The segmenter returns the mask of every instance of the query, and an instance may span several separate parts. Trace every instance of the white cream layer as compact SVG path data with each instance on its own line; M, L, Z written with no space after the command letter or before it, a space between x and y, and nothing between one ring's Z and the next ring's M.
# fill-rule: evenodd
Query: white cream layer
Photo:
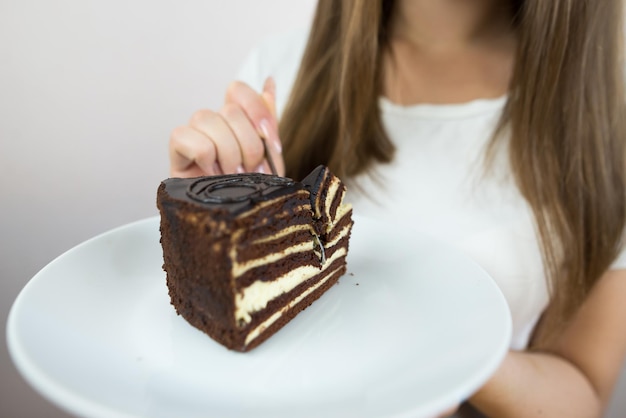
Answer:
M339 267L328 274L313 286L308 289L272 315L252 330L247 336L245 342L246 346L260 335L283 315L329 280L340 268Z
M285 228L273 235L263 237L252 241L252 244L257 244L264 243L279 239L298 231L308 230L313 231L312 227L307 224L302 224L300 225L296 225Z
M288 255L289 255L301 252L312 251L314 247L312 239L309 241L294 245L286 248L277 253L269 254L263 257L247 261L243 263L232 262L232 268L233 276L236 277L240 276L252 269L260 266L275 262ZM232 260L236 259L236 250L233 248L230 255Z
M258 281L245 288L239 293L235 294L235 318L237 322L242 320L248 323L251 321L251 314L265 308L270 301L284 293L291 291L300 284L323 271L334 261L341 257L346 255L346 248L341 248L333 253L321 270L315 266L303 266L296 268L274 280L268 282Z

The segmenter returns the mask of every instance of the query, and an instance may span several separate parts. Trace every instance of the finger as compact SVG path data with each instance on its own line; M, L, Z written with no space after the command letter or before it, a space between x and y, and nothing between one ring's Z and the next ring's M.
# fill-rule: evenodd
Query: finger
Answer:
M275 113L275 102L272 91L272 81L265 83L268 90L260 94L243 82L235 81L229 85L226 96L226 103L233 103L240 106L258 133L263 134L261 130L261 123L265 124L269 134L270 145L274 146L278 150L282 149L278 135L278 124Z
M243 171L240 147L234 133L220 114L209 110L200 110L193 114L190 123L191 127L204 134L214 143L216 150L216 159L223 173L229 174Z
M227 91L226 102L237 104L244 112L259 135L265 138L265 143L276 167L279 175L285 175L284 162L282 158L282 147L278 132L278 123L276 117L275 94L275 85L272 78L268 78L265 83L263 92L260 95L249 86L241 82L232 82ZM270 172L267 165L259 167L255 172L265 168L265 172Z
M169 147L170 161L170 173L172 177L190 177L204 175L215 175L216 151L214 143L207 137L200 132L188 126L182 126L174 129L170 137Z
M276 87L274 79L270 76L265 80L262 92L262 95L274 119L277 119L276 104Z
M272 77L268 77L265 81L262 93L261 95L267 106L274 117L272 121L274 123L269 123L267 127L267 136L266 137L277 153L282 153L282 142L279 135L279 131L276 107L276 88L274 79Z
M235 103L243 108L250 120L254 121L254 126L258 129L258 123L264 119L273 119L274 117L271 110L260 96L259 93L247 84L240 81L233 81L228 87L226 92L225 103Z
M270 167L266 160L264 160L260 165L256 167L254 171L258 173L267 174L273 174Z
M265 82L262 93L262 97L274 117L273 121L275 125L268 124L265 120L260 123L263 135L266 139L268 147L268 151L271 155L279 175L284 175L285 170L284 165L284 161L282 157L282 142L280 138L279 133L276 105L276 88L274 80L272 77L268 77Z
M240 150L243 168L248 172L252 171L256 171L257 167L263 162L264 156L264 148L258 134L241 107L233 103L227 103L219 112L229 126L238 142Z
M277 172L275 173L283 177L285 173L285 169L284 160L282 154L282 148L276 147L276 142L273 142L270 140L271 136L270 129L266 121L261 121L260 128L262 133L263 141L265 141L265 149L269 155ZM280 141L277 143L280 144Z

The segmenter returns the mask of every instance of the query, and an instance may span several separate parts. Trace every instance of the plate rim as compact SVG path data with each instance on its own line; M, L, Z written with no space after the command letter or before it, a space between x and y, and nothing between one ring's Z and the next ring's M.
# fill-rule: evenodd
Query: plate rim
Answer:
M39 394L62 410L75 414L99 417L113 417L128 418L137 416L107 405L99 401L87 398L60 384L26 354L19 337L17 320L20 311L28 294L50 267L61 259L69 256L73 252L96 241L123 231L153 223L158 227L159 223L159 216L155 215L121 225L98 234L76 245L57 256L31 277L20 291L12 304L7 317L5 333L9 355L20 374ZM497 295L498 303L504 307L502 312L506 317L504 321L505 327L499 346L491 348L495 354L490 357L490 361L483 365L479 372L475 372L466 381L466 388L457 388L453 396L461 401L480 387L497 369L508 352L512 335L512 317L504 295L495 281L483 267L470 257L436 237L421 232L417 233L453 252L475 266L488 280L484 280ZM449 400L439 399L430 403L433 413L453 406ZM356 215L355 220L365 219L376 224L399 226L396 222L383 221ZM392 416L397 417L413 417L416 412L423 413L423 407L417 406L414 411L407 411Z

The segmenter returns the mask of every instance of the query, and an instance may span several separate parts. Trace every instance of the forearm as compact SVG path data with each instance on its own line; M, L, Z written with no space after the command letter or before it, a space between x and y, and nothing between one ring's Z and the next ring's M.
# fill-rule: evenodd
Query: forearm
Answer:
M525 352L509 352L496 374L469 400L475 407L488 416L493 417L551 417L588 418L602 416L602 402L586 376L576 367L563 358L549 354Z

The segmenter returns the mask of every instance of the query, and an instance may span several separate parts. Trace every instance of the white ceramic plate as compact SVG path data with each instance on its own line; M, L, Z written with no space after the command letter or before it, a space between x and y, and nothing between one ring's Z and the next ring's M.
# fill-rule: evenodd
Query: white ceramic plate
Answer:
M7 337L10 354L20 372L41 394L72 413L93 417L274 417L416 417L433 415L468 396L490 377L508 349L511 331L509 310L497 286L483 270L467 258L432 239L405 233L403 229L356 217L348 262L348 273L322 297L261 346L246 354L228 351L178 317L169 302L162 265L157 218L150 218L112 230L77 246L50 263L25 286L12 307L7 326Z

